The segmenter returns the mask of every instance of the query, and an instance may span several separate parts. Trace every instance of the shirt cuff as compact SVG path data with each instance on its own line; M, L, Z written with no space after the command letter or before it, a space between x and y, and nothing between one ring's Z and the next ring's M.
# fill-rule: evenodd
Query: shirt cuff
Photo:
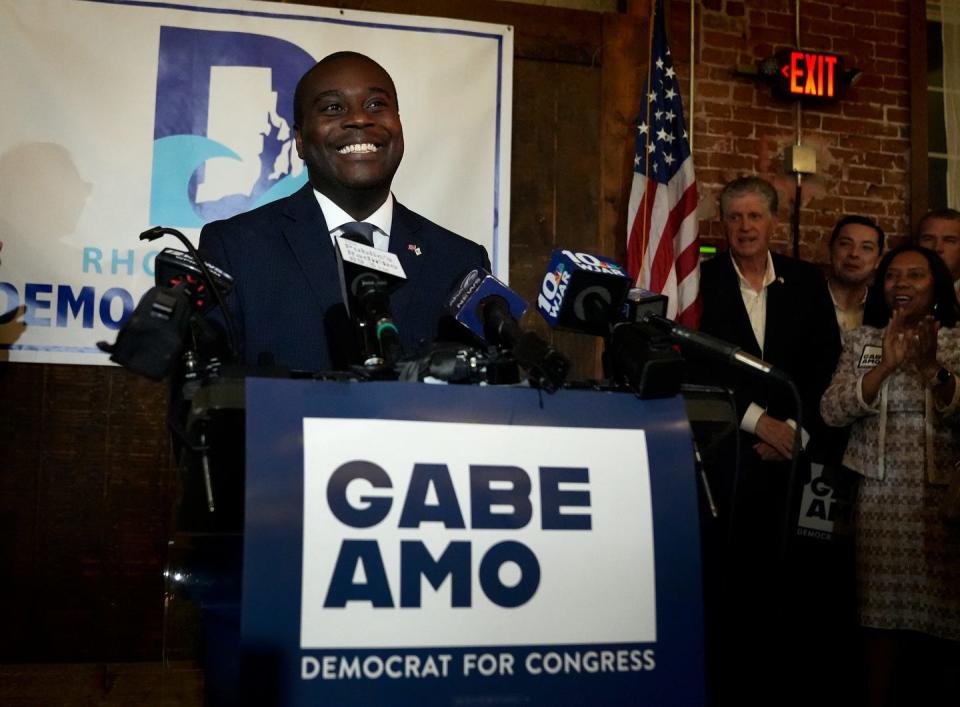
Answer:
M760 416L764 414L765 410L755 403L751 402L744 414L740 423L740 429L745 432L752 434L756 434L756 426Z
M801 440L801 450L805 450L808 445L810 438L809 434L805 428L801 428L800 432ZM789 418L784 422L793 429L796 430L796 421L791 418Z

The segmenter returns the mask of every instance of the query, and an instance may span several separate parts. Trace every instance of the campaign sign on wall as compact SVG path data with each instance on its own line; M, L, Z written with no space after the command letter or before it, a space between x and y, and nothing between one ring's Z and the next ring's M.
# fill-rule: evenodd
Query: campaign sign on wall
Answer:
M281 704L394 705L513 704L548 705L695 705L704 703L703 638L697 507L689 426L680 400L640 401L631 395L577 390L548 395L534 390L392 383L323 383L310 381L252 380L247 383L247 486L242 620L245 690L267 689Z
M513 36L508 26L247 0L0 0L0 91L6 107L0 135L0 358L21 361L94 364L109 363L95 345L100 340L111 342L143 293L154 284L154 256L163 246L183 247L171 238L149 243L137 236L156 224L181 230L196 244L201 226L291 194L306 183L306 172L294 146L292 97L299 77L321 58L339 50L363 51L384 66L396 82L406 150L392 187L397 200L434 221L487 247L495 274L507 278Z

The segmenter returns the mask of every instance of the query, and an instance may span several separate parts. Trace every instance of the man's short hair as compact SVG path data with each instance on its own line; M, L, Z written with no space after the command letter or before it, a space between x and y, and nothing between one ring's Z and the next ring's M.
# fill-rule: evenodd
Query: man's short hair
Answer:
M935 220L960 221L960 211L952 208L937 208L930 210L920 219L917 230L917 239L923 232L924 226L928 220Z
M719 197L721 216L726 213L730 200L750 194L759 194L766 202L771 214L777 215L779 201L777 191L769 181L757 176L742 176L724 185Z
M878 239L878 251L882 253L884 246L885 238L885 234L881 227L872 219L866 216L854 215L848 215L838 221L833 230L829 242L829 247L833 246L843 228L848 225L861 225L872 229L877 233Z
M398 106L397 92L391 75L377 62L368 56L354 51L345 50L332 53L322 58L301 76L295 88L293 103L294 127L302 127L304 104L304 85L307 78L315 69L331 62L346 58L357 58L369 61L379 67L386 75L390 82L390 87L393 91L394 99Z

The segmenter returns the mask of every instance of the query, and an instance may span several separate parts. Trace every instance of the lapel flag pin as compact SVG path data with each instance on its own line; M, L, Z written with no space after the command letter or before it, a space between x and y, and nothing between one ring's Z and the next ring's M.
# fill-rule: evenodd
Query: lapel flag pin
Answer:
M410 243L407 247L408 251L415 253L415 255L420 256L422 253L421 249L417 245Z

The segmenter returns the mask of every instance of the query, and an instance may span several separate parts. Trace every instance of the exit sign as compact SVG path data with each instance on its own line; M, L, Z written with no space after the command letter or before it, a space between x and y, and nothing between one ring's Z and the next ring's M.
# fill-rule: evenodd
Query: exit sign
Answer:
M825 101L834 101L840 98L845 82L844 66L842 57L833 54L797 49L777 51L776 56L777 66L774 89L775 93L782 98Z

